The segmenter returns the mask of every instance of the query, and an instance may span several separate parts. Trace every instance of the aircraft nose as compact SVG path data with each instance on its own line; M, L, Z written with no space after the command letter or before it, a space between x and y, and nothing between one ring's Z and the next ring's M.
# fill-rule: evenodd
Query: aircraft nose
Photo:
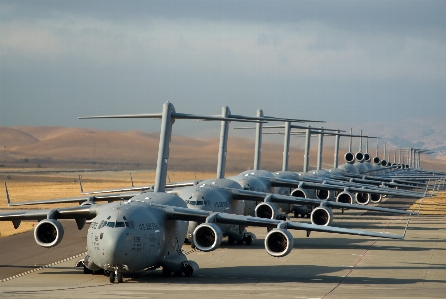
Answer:
M105 233L103 237L104 251L104 255L107 260L107 263L111 265L122 265L125 257L125 250L126 240L125 233L118 231L110 231Z

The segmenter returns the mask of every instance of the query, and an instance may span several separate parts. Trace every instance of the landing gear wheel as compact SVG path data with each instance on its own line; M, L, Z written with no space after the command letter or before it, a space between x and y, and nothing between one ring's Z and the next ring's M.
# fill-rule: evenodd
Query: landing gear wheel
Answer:
M115 281L115 273L114 272L110 272L109 275L109 279L110 283L114 283Z
M251 236L249 235L245 237L244 240L246 245L251 245L252 241L253 241Z
M298 218L300 214L296 211L294 211L294 218Z
M164 268L163 267L162 272L163 277L170 277L171 275L171 271L167 270L169 269Z
M244 240L243 237L241 240L237 240L237 244L240 245L242 245Z
M183 273L183 271L175 271L174 274L175 277L181 277Z
M86 274L92 274L93 272L93 271L84 266L83 267L83 271L84 269L83 273Z
M123 273L122 272L118 272L117 277L117 279L118 283L123 283Z
M228 239L228 243L229 245L233 245L235 242L235 240L231 237L229 235Z
M188 265L185 269L184 272L185 276L188 277L192 277L193 273L193 269L192 267Z

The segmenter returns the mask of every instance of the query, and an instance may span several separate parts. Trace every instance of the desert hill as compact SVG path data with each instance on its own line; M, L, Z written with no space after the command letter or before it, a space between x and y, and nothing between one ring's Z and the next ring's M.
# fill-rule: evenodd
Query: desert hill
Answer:
M159 135L155 133L146 133L138 131L112 131L92 129L57 127L0 127L0 164L4 167L27 167L60 168L117 169L155 169L158 150ZM216 171L218 147L219 142L218 138L195 138L173 135L171 144L169 169L177 171L189 170L194 171ZM254 153L254 140L248 138L230 137L228 142L227 163L226 171L235 172L252 169ZM282 166L283 144L264 142L262 148L262 168L272 171L280 170ZM303 148L290 147L289 170L301 171L303 162ZM324 167L329 168L333 163L333 147L326 143L323 156ZM423 166L430 169L446 170L445 166L437 160L425 157ZM316 140L312 144L312 150L310 154L310 165L316 165ZM340 149L339 161L342 163L345 150Z

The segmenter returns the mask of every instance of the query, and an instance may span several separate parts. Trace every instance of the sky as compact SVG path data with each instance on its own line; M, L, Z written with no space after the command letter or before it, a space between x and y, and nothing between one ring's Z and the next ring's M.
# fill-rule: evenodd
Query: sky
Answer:
M104 129L158 131L160 126L154 120L78 120L77 116L160 112L165 101L173 102L177 112L219 115L223 106L228 106L233 114L254 115L260 107L266 115L350 123L442 116L446 110L446 1L157 1L0 1L0 126L51 126L88 127ZM182 125L175 126L174 133L196 135L212 128L218 128L219 124L185 121Z

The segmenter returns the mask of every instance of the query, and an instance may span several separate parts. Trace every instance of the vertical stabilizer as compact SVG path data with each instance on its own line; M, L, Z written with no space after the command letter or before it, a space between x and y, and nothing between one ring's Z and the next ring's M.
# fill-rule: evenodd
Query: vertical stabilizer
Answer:
M224 120L222 121L221 122L220 139L219 148L218 159L217 174L217 178L224 178L225 174L226 157L227 151L228 130L229 128L229 121L225 120ZM230 115L230 111L229 107L225 106L222 109L222 114L221 116L226 118Z
M322 130L318 137L319 137L318 143L318 147L317 164L317 170L321 170L322 168L322 160L323 142L323 137L324 135L323 130Z
M261 153L262 137L263 123L259 122L257 123L256 124L256 132L255 147L254 166L254 170L260 170L261 157ZM257 117L262 117L264 116L263 111L262 109L258 109L257 112Z
M289 150L290 138L291 126L291 122L288 121L283 124L285 125L284 132L284 141L283 160L282 171L286 171L288 170Z
M303 172L308 172L309 160L310 146L311 130L309 125L307 129L306 128L305 143L304 162L303 168Z
M334 161L334 168L338 168L338 163L339 149L339 145L340 135L336 135L335 136L335 144ZM340 132L340 130L338 130L337 133L339 134Z
M174 105L167 101L163 106L162 116L161 121L161 126L159 146L156 174L155 181L154 192L164 192L166 183L167 171L169 155L170 143L172 131L172 127L174 120L171 116L175 111Z

